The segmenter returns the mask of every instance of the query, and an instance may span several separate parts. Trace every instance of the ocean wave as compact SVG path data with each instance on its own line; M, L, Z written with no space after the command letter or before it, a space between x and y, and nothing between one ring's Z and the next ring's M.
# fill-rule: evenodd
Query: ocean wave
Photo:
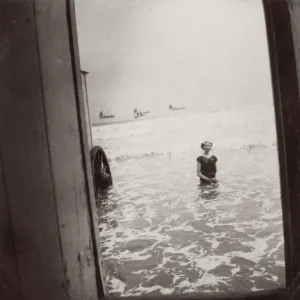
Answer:
M111 126L93 127L92 132L94 144L102 146L107 153L109 158L119 161L149 157L153 157L165 155L180 156L184 154L189 158L201 152L200 145L203 140L212 140L214 147L216 153L223 151L253 151L277 145L276 132L273 113L273 107L256 106L213 112L208 112L189 114L185 114L169 117L162 117L142 122L134 122L123 124L115 124Z
M240 149L244 150L244 149L248 150L260 148L264 148L277 147L277 143L275 142L273 142L269 144L249 144L241 146Z
M133 159L141 159L147 157L152 157L165 155L167 154L161 153L151 152L149 153L143 153L128 155L124 155L118 156L113 159L116 161L125 161Z
M183 149L179 150L169 150L158 152L153 151L149 152L139 152L123 154L118 154L114 153L115 157L112 152L108 154L110 160L115 160L113 161L119 162L131 160L136 160L146 158L152 158L160 156L173 156L192 155L196 155L200 152L195 149L192 151L188 149L185 150ZM254 151L277 147L277 143L275 141L274 143L268 144L250 144L242 145L238 147L229 147L219 148L214 150L214 153L232 151Z

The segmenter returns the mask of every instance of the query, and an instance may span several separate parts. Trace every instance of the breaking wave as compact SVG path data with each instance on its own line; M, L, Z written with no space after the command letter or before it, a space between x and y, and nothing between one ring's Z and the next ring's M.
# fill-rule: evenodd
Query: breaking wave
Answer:
M159 117L138 122L134 122L97 127L92 127L92 132L95 145L101 145L107 152L110 159L120 161L150 157L167 155L178 156L182 155L195 156L201 151L200 145L203 140L211 140L214 145L214 152L242 150L253 151L269 147L277 147L274 113L272 106L250 106L252 107L237 108L229 110L198 113L187 113L176 116L169 116Z

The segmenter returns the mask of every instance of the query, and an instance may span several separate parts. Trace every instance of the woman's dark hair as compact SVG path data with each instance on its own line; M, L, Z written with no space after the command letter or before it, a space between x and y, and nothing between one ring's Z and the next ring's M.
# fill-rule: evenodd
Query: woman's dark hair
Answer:
M208 141L204 141L206 142L201 143L201 149L204 150L205 143L206 145L207 143L211 145L212 148L213 144L213 143Z

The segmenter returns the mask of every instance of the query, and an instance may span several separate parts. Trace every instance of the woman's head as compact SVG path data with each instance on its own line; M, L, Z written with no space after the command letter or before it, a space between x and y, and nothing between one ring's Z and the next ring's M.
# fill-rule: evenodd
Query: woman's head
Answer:
M210 151L213 145L211 142L207 141L206 141L202 143L201 144L201 149L202 149L207 153Z

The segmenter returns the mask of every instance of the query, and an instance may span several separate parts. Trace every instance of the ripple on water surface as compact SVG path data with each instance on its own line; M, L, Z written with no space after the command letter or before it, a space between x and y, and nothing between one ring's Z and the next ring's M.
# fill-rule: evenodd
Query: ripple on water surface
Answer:
M102 250L107 281L111 295L167 294L174 293L223 291L253 291L263 289L277 288L284 285L284 258L282 220L276 149L251 149L246 151L224 152L218 154L221 166L219 174L220 185L208 188L199 187L195 172L195 159L168 155L152 156L121 161L115 160L111 161L114 178L114 187L98 201L99 224ZM231 159L235 161L235 168L232 167Z

